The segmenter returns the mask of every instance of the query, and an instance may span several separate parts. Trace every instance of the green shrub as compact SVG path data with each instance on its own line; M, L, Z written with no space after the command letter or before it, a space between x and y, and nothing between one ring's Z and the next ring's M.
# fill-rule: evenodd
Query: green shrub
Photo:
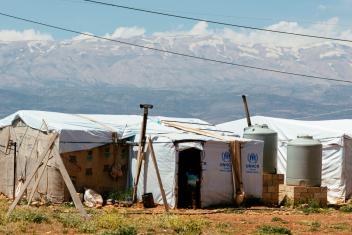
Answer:
M125 226L126 225L126 220L124 216L120 214L112 213L106 213L104 214L95 216L97 228L98 227L104 229L108 229L115 230Z
M271 221L274 222L280 222L284 224L285 224L289 223L281 218L277 217L273 217Z
M352 213L352 205L347 205L340 207L340 209L339 210L346 213Z
M159 225L162 228L166 229L170 229L176 232L176 233L185 234L200 234L202 230L205 226L209 225L209 222L205 220L199 219L193 219L189 218L185 219L181 217L173 215L171 215L173 216L167 215L165 216L160 218Z
M112 231L105 231L99 234L102 235L136 235L137 233L137 229L133 226L124 226Z
M130 188L126 190L121 192L112 192L106 195L106 197L104 194L104 198L109 199L111 199L119 201L126 201L131 200L133 189L134 188Z
M47 216L47 215L40 213L36 211L20 210L22 211L15 211L10 215L9 220L9 221L14 222L21 221L25 221L39 224L44 222L48 222L49 220Z
M323 211L323 210L320 205L316 200L308 200L310 201L306 204L297 203L296 205L298 206L297 208L306 214L317 213L319 213Z
M83 220L81 216L77 214L69 213L57 213L52 216L66 228L76 228L80 226L82 224Z
M287 228L283 227L279 227L267 225L264 225L257 228L257 232L261 234L292 234L290 230Z
M82 224L79 227L79 231L83 233L96 233L97 229L94 223L90 222L86 222Z

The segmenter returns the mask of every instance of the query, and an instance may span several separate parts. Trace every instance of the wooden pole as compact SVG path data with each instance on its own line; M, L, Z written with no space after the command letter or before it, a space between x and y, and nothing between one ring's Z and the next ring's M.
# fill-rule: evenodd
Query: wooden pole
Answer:
M155 169L156 172L159 185L159 186L161 193L166 213L167 211L168 213L169 209L165 193L162 182L160 175L159 169L157 163L155 153L152 142L151 138L149 136L148 141L148 147L149 147L152 159Z
M249 110L247 100L245 95L242 95L243 105L244 103L244 108L246 116L247 122L248 127L251 126L251 122Z
M59 153L59 151L55 151L54 153L54 157L59 166L59 169L65 183L70 193L72 199L75 205L75 206L83 217L88 218L90 218L89 217L83 206L83 205L79 197L78 196L73 184L66 169Z
M200 135L206 136L224 141L229 141L234 138L231 137L225 136L224 136L208 131L202 130L198 128L194 128L170 121L161 121L164 125L178 129L189 132L194 133Z
M241 143L237 141L231 141L230 144L230 149L232 164L232 176L234 187L234 200L237 205L241 204L243 200L243 187L242 178L241 159L240 145Z
M21 189L18 196L15 199L11 205L8 211L7 216L9 216L16 206L22 197L29 184L41 165L43 160L49 151L50 150L53 148L56 138L57 140L58 134L59 133L54 133L49 140L48 144L47 145L44 150L40 156L38 160L39 160L34 168L32 173L29 175Z
M148 110L149 108L153 108L153 105L145 104L141 104L140 107L144 109L143 116L142 125L140 134L140 138L138 152L137 157L136 174L133 191L133 201L134 203L137 202L137 191L140 174L141 170L142 162L144 158L144 151L146 139L145 135L146 131L148 114Z
M16 190L17 172L17 143L15 142L13 143L14 149L14 167L13 182L13 199L15 199Z
M33 187L31 191L31 193L28 199L28 204L29 206L34 196L35 192L36 191L41 179L44 172L47 167L47 164L50 158L51 152L52 154L52 148L49 153L45 159L42 165L41 164L42 168L41 170L40 170L38 178L37 178Z

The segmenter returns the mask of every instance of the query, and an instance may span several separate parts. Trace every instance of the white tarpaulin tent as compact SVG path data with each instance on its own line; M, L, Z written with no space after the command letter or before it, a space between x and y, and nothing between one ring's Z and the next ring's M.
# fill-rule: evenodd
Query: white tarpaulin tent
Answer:
M135 115L105 115L69 114L53 112L35 111L23 111L16 112L0 121L0 139L3 153L6 148L6 141L10 138L17 142L25 142L18 151L19 166L16 173L25 179L31 170L31 165L37 160L36 156L31 156L35 140L35 136L39 135L39 141L34 152L40 152L45 146L50 132L57 132L59 136L55 143L55 150L57 154L90 149L107 144L113 143L113 134L117 134L118 140L138 141L142 117ZM148 117L147 133L153 140L159 168L169 205L175 208L178 155L182 150L193 148L201 150L202 154L202 206L207 206L215 204L231 203L233 196L233 190L231 163L228 158L229 147L227 142L166 126L161 122L171 121L202 130L217 133L217 128L199 119L156 117ZM247 155L255 154L258 168L253 172L242 171L244 193L257 197L261 197L262 189L262 155L263 143L258 141L239 139L242 143L241 150L242 165L246 163ZM153 192L156 203L162 203L161 197L153 167L149 168L147 155L143 173L139 182L139 196L144 192ZM11 195L13 176L13 164L8 156L0 156L1 160L8 170L0 172L0 190L7 195ZM48 192L52 197L61 198L62 190L61 179L54 169L49 168L52 174L48 173L48 178L46 184L57 186ZM135 174L135 153L131 151L132 174ZM51 158L48 163L55 168L56 164Z
M173 208L177 206L178 194L178 178L180 166L179 163L179 153L190 148L194 148L201 151L201 164L202 168L200 188L200 207L206 207L216 205L228 205L233 204L234 198L234 185L232 175L232 166L230 156L229 143L211 138L187 133L182 134L164 134L153 135L154 148L161 176L169 207ZM240 139L244 142L241 145L241 156L242 172L243 188L246 195L258 198L262 198L262 160L263 142L250 140ZM152 192L157 203L162 204L162 197L157 182L157 178L155 170L150 160L150 153L147 153L144 167L142 169L141 178L138 187L139 199L142 194ZM258 156L257 169L253 171L246 171L247 156L252 154ZM135 175L136 157L134 157L132 163L132 169L133 175Z
M278 158L277 165L278 173L286 174L287 145L288 141L295 139L298 135L307 134L313 136L314 139L318 139L323 145L322 176L322 186L328 186L328 202L333 204L342 202L352 197L352 120L339 120L317 121L305 121L257 116L251 117L252 124L267 124L269 127L277 132L279 141L278 146ZM242 119L217 125L218 128L228 131L231 131L235 134L242 136L244 128L247 124L246 119Z

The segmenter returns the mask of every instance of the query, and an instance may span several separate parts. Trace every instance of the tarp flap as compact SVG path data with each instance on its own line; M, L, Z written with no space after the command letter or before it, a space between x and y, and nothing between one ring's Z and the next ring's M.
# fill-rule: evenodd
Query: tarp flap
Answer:
M173 208L175 207L175 168L176 160L175 162L176 150L174 144L169 142L167 138L157 138L161 143L153 145L161 178L164 189L166 196L167 201L170 207ZM155 169L151 159L150 152L147 152L145 158L144 164L142 167L140 178L138 186L138 197L140 201L142 198L142 194L147 193L153 193L154 201L159 204L163 204L162 198L160 190L158 183ZM136 172L137 154L136 150L132 159L132 175L135 176Z
M229 145L225 143L219 142L206 142L204 146L204 157L202 161L202 171L201 194L201 206L206 207L218 204L222 204L224 205L233 203L233 197L234 191L232 179L232 169L231 158L229 150Z
M76 151L90 149L112 142L112 134L111 132L103 131L83 131L79 130L73 131L63 130L60 134L60 153Z
M179 151L182 151L190 148L194 148L199 150L203 150L203 146L202 143L198 142L185 142L183 143L179 143L176 145L176 149Z

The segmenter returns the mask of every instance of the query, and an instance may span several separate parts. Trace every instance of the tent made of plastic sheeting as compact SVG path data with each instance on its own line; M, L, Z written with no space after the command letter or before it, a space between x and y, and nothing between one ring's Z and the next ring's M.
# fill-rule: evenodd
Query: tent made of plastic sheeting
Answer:
M229 205L234 204L235 186L233 179L231 157L228 142L202 136L186 133L182 134L178 134L152 135L154 149L163 185L166 195L168 206L172 208L184 208L189 193L185 188L186 186L182 183L185 175L185 168L189 168L194 164L199 167L200 180L199 185L199 206L203 208L206 207L220 205ZM242 174L243 190L246 196L260 198L262 197L262 160L263 142L261 141L240 139L241 143L240 153ZM156 172L151 160L150 151L147 151L141 173L141 177L138 186L138 198L141 199L142 195L146 193L152 193L156 203L163 204L162 197L158 184ZM258 157L254 169L247 169L249 155ZM137 161L136 156L138 152L134 151L134 156L132 160L132 167L133 177L135 174Z
M85 186L89 186L100 192L108 190L125 189L129 186L130 170L130 145L125 140L133 141L135 136L139 135L142 120L142 116L132 115L115 115L73 114L28 110L21 110L0 120L0 164L3 168L0 172L0 191L11 198L16 188L20 187L37 165L38 158L47 146L51 135L55 132L58 136L50 153L47 166L38 186L38 191L37 195L44 196L52 202L63 202L67 196L62 178L57 168L58 164L53 157L60 154L67 170L77 190ZM200 128L205 126L209 129L216 129L208 123L198 119L190 119L159 117L149 117L147 126L148 134L170 133L177 134L184 133L179 130L165 126L160 122L164 120L182 123L186 122ZM15 159L14 148L9 143L17 143L17 155ZM27 192L32 189L34 182L30 183ZM113 173L113 178L109 177Z
M116 133L119 140L126 139L139 135L142 121L142 117L137 115L110 115L88 114L71 114L54 112L25 110L21 110L0 120L0 128L12 126L16 120L22 120L25 125L34 130L49 131L54 131L60 134L60 145L59 147L60 153L76 151L97 147L108 143L112 143L112 133ZM217 129L212 125L199 119L189 118L176 118L152 116L148 117L147 134L179 134L184 133L184 131L163 125L161 121L170 121L190 126L201 129L205 129L211 131Z
M60 156L71 179L77 191L82 191L84 187L93 188L101 193L127 190L130 173L130 146L118 140L123 134L126 124L117 123L112 127L88 117L82 115L37 111L20 111L0 120L0 164L3 168L0 172L0 192L9 197L13 197L15 190L19 191L24 182L32 172L38 171L26 190L28 195L33 191L38 177L40 178L34 198L40 200L44 199L58 204L69 199L69 194L60 173L60 162L56 156ZM37 170L38 160L48 145L52 145L45 158L48 161ZM58 135L53 144L49 141L54 134ZM11 143L16 143L16 155L14 147ZM42 175L38 176L42 169Z
M287 144L290 140L294 139L299 135L310 135L321 142L323 146L322 171L322 186L328 187L328 202L334 204L343 202L352 197L352 120L338 120L316 121L304 121L260 116L255 116L251 118L253 124L266 124L278 133L278 158L277 165L278 173L286 174L287 152ZM230 131L238 135L243 135L243 131L247 124L246 119L242 119L217 125L219 129Z
M13 195L14 185L18 187L32 171L38 160L39 156L47 146L51 135L55 132L58 136L54 143L51 154L60 154L64 162L73 183L78 182L81 176L81 183L96 182L98 188L99 180L88 180L89 177L95 177L95 169L99 167L100 175L105 175L115 167L101 164L116 164L118 174L123 170L117 161L110 161L107 157L121 152L117 159L125 156L120 148L114 150L115 144L129 145L130 150L128 156L129 160L127 171L135 170L134 153L130 144L138 142L142 117L135 115L107 115L85 114L69 114L54 112L23 110L13 114L0 120L0 164L5 167L0 173L0 191L9 196ZM174 208L178 196L177 186L178 162L179 155L189 149L199 150L201 173L202 206L229 203L233 202L233 197L232 166L229 157L229 146L228 141L224 141L172 127L164 122L175 123L209 133L219 133L216 127L202 120L190 118L175 118L150 116L148 120L146 134L153 139L162 180L166 192L169 205ZM263 141L241 140L241 154L243 173L243 187L246 194L261 198L262 184L262 157ZM64 185L60 174L57 169L58 165L54 158L48 157L48 166L45 171L38 187L38 194L54 202L62 202L64 198ZM150 168L148 154L146 154L146 162L139 186L139 193L146 191L152 191L155 195L157 203L161 203L160 189L156 185L155 169ZM18 144L16 164L17 168L15 172L13 151L7 149L10 140ZM249 155L253 155L256 162L253 170L248 170L245 165ZM102 160L97 163L95 157ZM33 182L28 188L29 193Z

